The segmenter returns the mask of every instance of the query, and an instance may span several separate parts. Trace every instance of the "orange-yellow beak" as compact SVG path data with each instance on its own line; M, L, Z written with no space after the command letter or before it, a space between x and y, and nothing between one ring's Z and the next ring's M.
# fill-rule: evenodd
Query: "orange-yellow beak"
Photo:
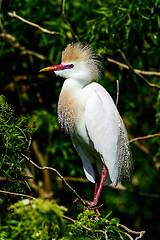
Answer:
M62 70L69 69L73 68L75 66L72 64L68 64L66 65L60 64L58 65L52 66L41 69L40 72L51 71L58 71Z

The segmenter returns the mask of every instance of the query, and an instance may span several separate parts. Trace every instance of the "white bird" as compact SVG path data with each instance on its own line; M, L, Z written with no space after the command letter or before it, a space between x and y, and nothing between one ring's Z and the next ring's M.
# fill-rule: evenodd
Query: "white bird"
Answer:
M64 82L59 98L58 105L58 119L61 125L70 136L73 144L82 159L83 167L87 179L95 184L94 202L84 201L88 206L95 206L98 202L99 197L103 186L111 184L116 186L120 180L131 178L130 177L132 167L131 160L131 154L126 129L122 119L109 93L99 84L93 81L97 80L100 74L100 63L97 59L92 47L88 45L86 46L80 43L73 44L68 44L66 48L62 53L62 62L61 64L45 68L39 71L54 71L57 76L60 76L66 79Z

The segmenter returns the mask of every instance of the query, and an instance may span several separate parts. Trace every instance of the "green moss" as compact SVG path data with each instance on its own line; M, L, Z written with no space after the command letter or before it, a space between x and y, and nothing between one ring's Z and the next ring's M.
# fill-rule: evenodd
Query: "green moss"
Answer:
M38 240L60 239L64 233L65 225L62 217L65 210L66 212L66 208L60 206L53 200L46 200L40 199L34 200L24 199L12 205L8 208L9 212L7 223L7 226L3 227L1 232L0 239L17 239L22 240L40 239ZM7 238L5 238L5 233L6 235ZM3 233L3 237L1 236Z

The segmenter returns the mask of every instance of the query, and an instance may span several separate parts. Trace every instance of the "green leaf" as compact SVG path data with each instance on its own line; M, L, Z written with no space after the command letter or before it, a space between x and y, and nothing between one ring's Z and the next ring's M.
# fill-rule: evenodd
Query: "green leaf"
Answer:
M109 210L106 216L104 217L107 219L111 216L112 212L112 210Z
M6 104L5 103L5 96L4 95L0 95L0 105Z
M118 218L112 218L110 221L111 224L118 224L120 221L120 219Z

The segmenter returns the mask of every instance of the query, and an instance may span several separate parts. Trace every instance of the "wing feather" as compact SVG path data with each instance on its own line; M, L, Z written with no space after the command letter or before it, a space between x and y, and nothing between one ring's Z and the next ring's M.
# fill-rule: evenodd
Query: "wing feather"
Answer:
M128 167L130 161L129 150L128 146L126 142L128 141L127 135L124 124L113 101L111 97L105 89L100 85L96 83L92 83L92 89L94 85L94 90L88 99L85 106L85 122L87 131L90 139L93 142L95 150L100 154L102 162L106 165L109 175L113 185L116 186L120 178L125 175L126 172L129 171L130 167ZM121 170L124 169L124 171Z

